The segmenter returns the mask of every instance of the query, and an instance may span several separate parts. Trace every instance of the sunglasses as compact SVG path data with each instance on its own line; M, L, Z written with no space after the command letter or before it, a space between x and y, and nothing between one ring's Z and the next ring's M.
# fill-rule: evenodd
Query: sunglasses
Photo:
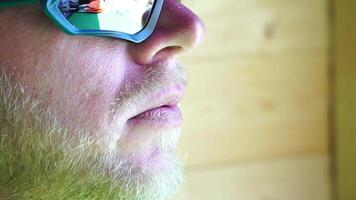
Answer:
M158 20L164 0L40 0L0 0L0 8L12 6L16 6L41 3L43 11L61 30L70 35L83 35L109 37L121 39L137 43L141 42L148 38L152 33Z

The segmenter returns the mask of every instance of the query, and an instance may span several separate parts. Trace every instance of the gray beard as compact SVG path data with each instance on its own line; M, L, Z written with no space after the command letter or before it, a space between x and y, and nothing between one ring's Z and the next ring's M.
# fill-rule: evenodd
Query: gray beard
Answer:
M136 199L149 200L170 199L181 183L182 171L179 160L173 155L164 155L171 156L172 163L167 163L164 169L152 170L139 167L112 154L108 154L98 150L101 144L95 134L91 134L78 130L74 133L63 128L51 114L50 109L40 107L38 102L31 100L24 93L20 84L12 87L4 75L0 80L0 130L0 200L15 200L19 199L34 200L49 199L53 200L60 199L101 199Z

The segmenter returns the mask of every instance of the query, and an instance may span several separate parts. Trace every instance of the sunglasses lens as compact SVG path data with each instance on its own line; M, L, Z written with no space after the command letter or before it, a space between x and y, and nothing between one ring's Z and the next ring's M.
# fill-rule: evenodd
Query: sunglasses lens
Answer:
M81 30L93 30L116 31L130 34L134 34L142 30L148 21L155 0L59 0L58 8L65 18L75 27Z

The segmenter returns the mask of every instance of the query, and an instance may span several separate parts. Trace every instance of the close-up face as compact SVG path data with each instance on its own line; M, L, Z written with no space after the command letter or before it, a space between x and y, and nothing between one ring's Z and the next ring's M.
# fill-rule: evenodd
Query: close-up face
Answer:
M190 10L177 0L164 0L160 15L153 31L145 41L137 43L117 38L66 34L46 16L39 5L31 5L0 8L0 64L2 71L2 94L3 120L16 111L20 124L8 125L6 120L3 122L7 132L18 141L25 126L35 132L36 136L43 139L43 143L49 144L59 139L46 138L54 132L67 133L59 140L71 140L68 145L58 145L54 151L61 152L61 156L47 156L50 164L41 173L32 171L35 167L22 169L29 174L15 174L19 180L27 181L28 186L0 195L31 195L29 191L38 191L40 187L36 188L27 176L40 180L44 177L56 177L53 185L73 183L71 187L82 187L86 184L97 184L89 178L85 181L67 180L68 176L75 176L79 173L102 176L102 182L111 182L120 189L118 194L111 194L120 199L167 199L180 183L180 165L175 150L182 123L182 117L178 105L183 95L187 81L187 70L175 57L197 45L203 40L204 26L198 17ZM42 144L32 138L33 144L28 145L17 141L16 145L0 148L0 157L11 153L12 149L23 148L23 152L32 152L31 148L36 148ZM30 155L17 153L19 166ZM78 147L83 147L83 151L73 158L64 155L75 152ZM9 160L6 165L2 163L2 175L11 165ZM41 163L46 162L45 157L31 155ZM92 199L103 199L99 194L94 198L79 196L75 198ZM63 164L72 161L79 161L75 166ZM46 170L55 166L63 166L64 169ZM14 104L15 110L9 110L9 103ZM77 174L66 169L74 168ZM0 182L1 186L11 183L7 182ZM60 170L64 171L58 176Z

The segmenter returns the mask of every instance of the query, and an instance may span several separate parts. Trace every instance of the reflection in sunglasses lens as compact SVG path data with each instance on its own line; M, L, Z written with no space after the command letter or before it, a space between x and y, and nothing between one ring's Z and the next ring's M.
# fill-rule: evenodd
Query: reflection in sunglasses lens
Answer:
M58 8L65 18L75 27L82 30L97 30L116 31L130 34L134 34L142 30L148 21L154 2L154 0L59 0Z

